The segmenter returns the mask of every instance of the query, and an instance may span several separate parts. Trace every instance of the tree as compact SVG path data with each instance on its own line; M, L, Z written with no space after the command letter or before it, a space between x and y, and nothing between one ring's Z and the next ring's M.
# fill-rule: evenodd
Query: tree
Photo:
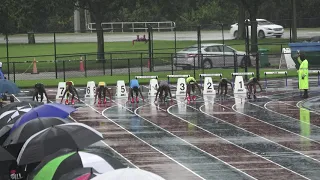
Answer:
M258 49L258 45L257 28L257 20L256 22L258 11L259 11L259 7L266 1L263 0L241 0L242 3L244 8L248 11L249 15L250 22L251 28L251 53L257 53Z
M97 59L100 60L105 60L104 51L104 32L101 24L102 22L114 19L117 15L120 8L128 6L135 2L133 2L129 0L119 0L115 1L111 0L72 0L75 5L75 6L83 9L87 9L91 14L96 25L97 41Z

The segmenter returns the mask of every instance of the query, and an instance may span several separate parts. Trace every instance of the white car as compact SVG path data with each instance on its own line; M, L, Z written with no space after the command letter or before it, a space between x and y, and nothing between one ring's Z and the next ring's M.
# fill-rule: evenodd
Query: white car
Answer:
M194 66L198 67L208 69L215 67L234 67L235 59L238 64L238 66L242 66L244 62L245 52L235 50L232 47L221 44L217 44L211 43L209 44L201 44L201 55L198 59L198 45L196 44L192 46L186 48L181 51L177 52L176 58L175 56L174 59L174 65L177 67L181 67L184 69L189 69Z
M258 38L273 37L281 38L284 33L284 29L283 26L275 24L271 22L264 19L257 19L257 24L258 22L257 28L257 32ZM238 35L238 23L234 23L236 24L231 25L230 33L235 39ZM249 36L251 35L251 31L250 20L248 20L249 22L249 28L248 26L249 32Z

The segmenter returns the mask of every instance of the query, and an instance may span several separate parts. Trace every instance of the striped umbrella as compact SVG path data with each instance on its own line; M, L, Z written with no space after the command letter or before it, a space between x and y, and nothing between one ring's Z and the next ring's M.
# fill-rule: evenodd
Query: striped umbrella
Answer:
M105 173L101 175L97 175L96 177L92 178L92 180L132 180L166 180L160 176L145 170L133 168L122 168L120 169L119 169Z
M68 173L63 175L64 176L61 176L59 180L89 180L94 177L98 174L93 168L79 168L81 169L76 169Z
M27 177L34 180L53 179L59 179L64 175L77 169L86 168L93 168L96 172L100 174L115 170L116 169L125 168L125 166L119 161L109 156L102 156L92 153L81 151L76 152L71 152L60 155L56 155L60 153L59 152L54 155L46 157L38 166L32 174ZM57 156L54 158L52 157Z

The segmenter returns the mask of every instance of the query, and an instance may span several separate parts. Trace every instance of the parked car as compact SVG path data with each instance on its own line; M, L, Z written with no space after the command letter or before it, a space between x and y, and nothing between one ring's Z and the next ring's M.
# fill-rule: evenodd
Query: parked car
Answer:
M271 22L264 19L257 19L257 32L258 38L273 37L280 38L282 37L284 33L284 29L283 26L275 24ZM235 39L238 35L238 23L234 23L236 24L231 25L230 33ZM251 35L251 31L250 20L248 20L249 22L249 28L248 26L249 31L249 35Z
M238 66L241 66L244 61L245 56L245 52L242 51L238 51L229 46L228 46L221 44L202 44L201 47L201 53L199 59L198 56L198 45L196 44L194 45L186 48L181 51L177 52L176 58L175 56L174 59L174 65L177 67L181 67L184 69L189 69L195 65L197 67L202 67L207 69L215 67L233 67L235 58L237 58L236 60L238 64Z

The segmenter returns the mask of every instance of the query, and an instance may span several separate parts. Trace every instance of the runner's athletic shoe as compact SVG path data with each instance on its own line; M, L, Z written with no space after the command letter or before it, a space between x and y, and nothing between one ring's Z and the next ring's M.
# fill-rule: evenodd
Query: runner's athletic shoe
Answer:
M134 98L132 98L131 101L131 103L134 103Z
M194 94L192 97L193 102L194 101L196 100L196 96Z
M188 102L192 101L191 100L190 96L188 96L187 99Z
M101 104L101 99L99 99L98 102L98 104Z
M65 104L68 105L69 104L69 100L67 100L69 99L65 100Z
M74 100L72 100L71 103L73 106L75 104Z
M103 103L106 104L107 102L107 100L105 98Z
M136 97L136 102L139 103L139 99L140 98Z

